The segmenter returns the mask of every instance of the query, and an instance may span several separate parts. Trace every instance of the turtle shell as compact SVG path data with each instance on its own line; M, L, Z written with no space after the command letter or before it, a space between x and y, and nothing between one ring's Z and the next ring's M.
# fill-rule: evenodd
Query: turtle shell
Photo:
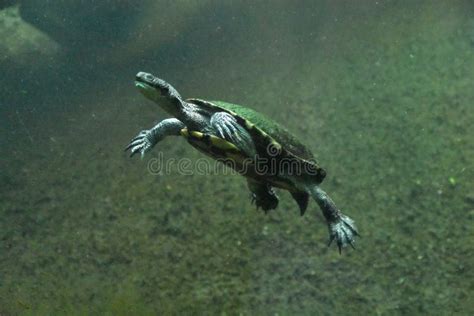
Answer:
M194 104L212 115L213 113L222 111L230 114L236 119L238 124L245 128L252 138L259 157L265 157L268 162L272 164L273 169L285 172L285 168L293 168L293 172L297 172L304 177L310 177L314 183L321 183L326 175L325 170L319 166L310 150L305 146L294 136L282 126L264 115L249 108L238 105L220 101L208 101L192 98L185 101ZM207 149L200 146L199 149L213 156L219 156L219 154L209 153L209 149L226 152L227 156L231 155L235 158L239 159L248 158L232 144L224 141L218 137L197 132L190 132L186 131L184 136L194 135L195 141L198 140L206 144ZM275 168L275 162L281 167ZM278 177L278 174L274 174L273 177Z

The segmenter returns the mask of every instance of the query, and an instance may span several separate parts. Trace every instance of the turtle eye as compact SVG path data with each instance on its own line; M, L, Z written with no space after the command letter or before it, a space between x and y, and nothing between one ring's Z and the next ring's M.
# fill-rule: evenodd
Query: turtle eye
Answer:
M154 76L148 73L142 72L138 72L136 76L136 80L139 81L141 81L147 83L152 83L155 78Z
M154 76L150 74L146 74L145 76L145 80L148 82L153 82L155 78Z

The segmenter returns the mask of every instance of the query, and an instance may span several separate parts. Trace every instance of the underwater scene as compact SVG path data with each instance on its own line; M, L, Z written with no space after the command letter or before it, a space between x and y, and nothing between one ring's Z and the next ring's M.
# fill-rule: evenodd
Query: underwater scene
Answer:
M474 2L469 0L214 1L0 0L0 315L474 315ZM271 163L289 162L283 170L235 170L249 159L253 168L259 158Z

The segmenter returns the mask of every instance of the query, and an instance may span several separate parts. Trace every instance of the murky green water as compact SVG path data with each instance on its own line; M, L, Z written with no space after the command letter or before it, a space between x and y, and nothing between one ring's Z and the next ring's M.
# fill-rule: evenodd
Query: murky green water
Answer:
M42 2L25 0L0 2L0 146L0 315L166 315L171 314L318 315L472 315L474 311L474 228L474 132L474 5L469 1L356 1L176 2L162 1L80 1ZM137 71L151 72L173 84L184 97L197 97L245 104L283 124L313 151L328 175L322 185L343 211L355 219L362 237L356 241L356 250L327 247L327 226L314 200L303 218L289 193L280 190L280 207L266 215L251 205L245 179L237 175L182 173L176 170L158 176L149 172L149 162L157 157L212 161L178 138L164 140L142 160L129 158L122 150L133 136L168 116L137 92L132 82Z

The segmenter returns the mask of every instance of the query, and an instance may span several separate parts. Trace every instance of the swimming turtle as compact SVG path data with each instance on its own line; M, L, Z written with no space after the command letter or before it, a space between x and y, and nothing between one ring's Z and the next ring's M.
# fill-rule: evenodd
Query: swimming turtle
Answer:
M310 196L317 202L327 222L329 231L329 246L334 239L340 249L348 245L354 246L355 237L359 235L353 220L341 212L332 200L319 186L326 174L325 170L318 165L309 149L283 127L265 116L249 108L220 101L208 101L194 98L183 100L178 92L168 83L148 73L140 72L136 75L135 85L144 96L161 106L172 118L165 119L150 129L141 131L124 150L130 150L132 156L138 153L142 156L168 135L183 136L194 147L213 158L223 162L246 177L253 201L266 212L277 207L279 199L273 188L279 188L288 190L299 206L301 215L305 214Z

